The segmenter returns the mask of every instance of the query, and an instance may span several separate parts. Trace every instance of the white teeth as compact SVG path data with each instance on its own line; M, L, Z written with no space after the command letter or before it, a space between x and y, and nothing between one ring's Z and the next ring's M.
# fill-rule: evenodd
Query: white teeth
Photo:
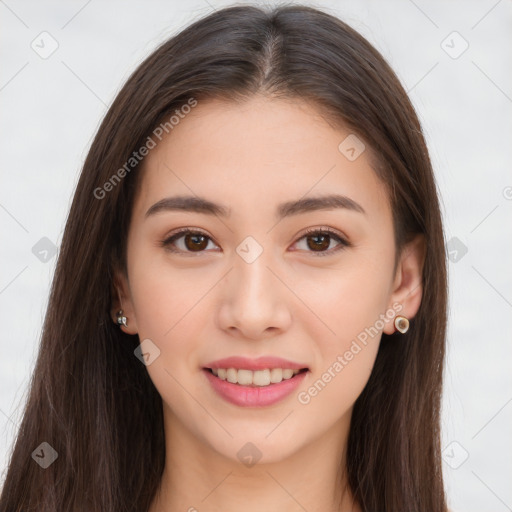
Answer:
M261 370L252 372L248 372L253 374L252 377L252 381L251 383L258 386L265 386L269 385L271 381L270 376L270 370L268 369L264 369L266 370ZM239 372L239 373L243 370L240 370ZM241 383L240 380L239 383Z
M238 370L234 368L225 369L219 368L217 369L212 369L212 373L217 376L222 380L226 380L231 383L247 386L267 386L271 384L275 384L288 379L299 373L300 370L286 369L277 368L260 370L254 371L243 369Z
M270 381L273 383L278 383L282 381L283 379L283 370L279 368L275 368L270 370Z
M238 381L238 374L237 370L233 368L229 368L228 370L227 368L227 381L231 383L237 383Z
M294 371L291 369L283 369L283 379L287 379L291 378L294 374Z
M237 380L239 385L251 385L253 382L253 372L249 370L240 369L237 373L238 373Z

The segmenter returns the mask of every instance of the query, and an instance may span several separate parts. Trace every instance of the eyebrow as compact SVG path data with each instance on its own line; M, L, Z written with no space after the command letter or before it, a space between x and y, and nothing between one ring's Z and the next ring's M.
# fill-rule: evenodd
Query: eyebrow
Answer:
M347 196L334 194L325 196L302 198L298 200L285 202L279 205L276 212L276 217L279 219L299 214L320 210L345 209L361 213L367 215L362 206ZM147 218L158 213L166 211L180 211L200 213L210 215L214 215L226 218L231 216L231 209L225 206L197 196L176 196L163 198L149 208L144 216Z

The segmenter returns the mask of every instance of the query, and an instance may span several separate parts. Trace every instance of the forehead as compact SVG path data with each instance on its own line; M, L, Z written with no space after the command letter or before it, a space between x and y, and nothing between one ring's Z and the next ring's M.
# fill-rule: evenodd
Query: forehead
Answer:
M290 199L297 199L306 195L343 194L362 204L371 216L389 213L389 204L383 185L371 167L369 147L363 150L362 142L346 129L333 126L312 103L298 100L270 99L266 97L256 96L242 103L217 100L201 101L187 114L182 116L169 132L144 159L142 176L135 208L146 210L156 201L168 195L184 194L201 196L232 206L233 211L255 210ZM347 153L347 147L356 151Z

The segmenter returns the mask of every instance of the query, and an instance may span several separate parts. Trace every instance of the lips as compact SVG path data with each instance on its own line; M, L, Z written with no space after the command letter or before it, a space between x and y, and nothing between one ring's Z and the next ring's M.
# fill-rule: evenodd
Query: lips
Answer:
M226 380L222 380L216 376L208 369L204 369L203 373L216 394L224 400L234 405L241 407L263 407L270 406L290 397L292 394L308 375L308 371L300 372L289 379L262 387L258 386L248 386L231 383Z
M243 357L230 357L210 362L203 368L203 372L214 391L225 400L235 405L245 407L260 407L272 405L288 397L303 381L309 371L306 365L276 357L265 356L257 359L251 359Z

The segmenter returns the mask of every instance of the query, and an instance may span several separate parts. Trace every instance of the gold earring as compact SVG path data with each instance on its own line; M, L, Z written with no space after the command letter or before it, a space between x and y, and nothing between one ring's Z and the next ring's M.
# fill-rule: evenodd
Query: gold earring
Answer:
M117 323L119 326L124 325L126 328L127 324L127 317L123 315L123 310L120 310L117 314Z
M402 333L406 333L409 328L409 320L406 318L402 316L397 316L394 321L394 324L397 330Z

